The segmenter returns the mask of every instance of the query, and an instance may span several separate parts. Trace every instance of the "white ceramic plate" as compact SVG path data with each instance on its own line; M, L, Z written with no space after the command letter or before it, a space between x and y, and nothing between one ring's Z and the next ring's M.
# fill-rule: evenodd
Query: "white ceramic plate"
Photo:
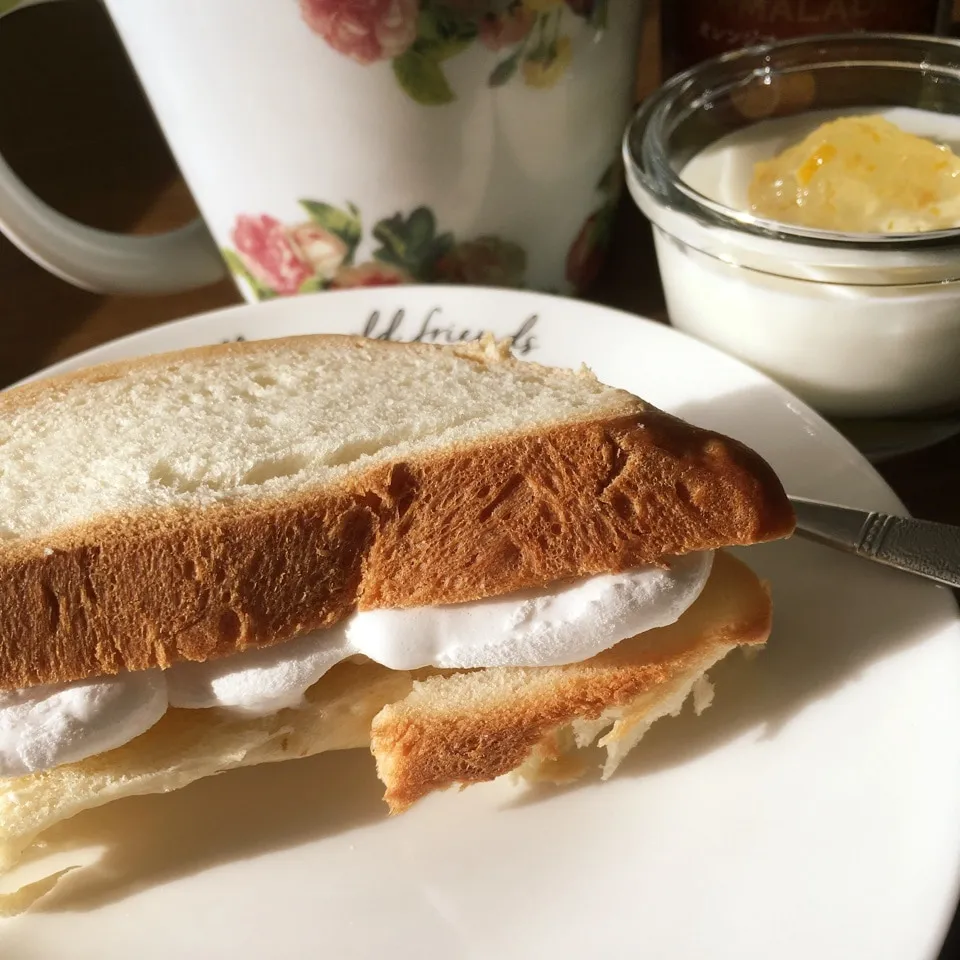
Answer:
M168 796L133 799L84 815L60 831L60 840L105 848L101 866L75 872L31 914L0 924L0 956L14 960L154 958L390 958L394 960L629 957L752 960L931 960L954 908L960 866L960 632L954 600L945 590L798 541L745 550L752 565L773 584L777 627L766 652L752 662L736 656L716 669L717 698L707 714L660 722L611 781L528 793L502 782L431 797L400 818L387 819L371 759L361 751L229 773ZM807 407L751 369L665 327L583 303L535 295L481 290L396 287L307 297L198 316L107 345L53 368L63 370L99 361L227 339L331 331L446 340L477 333L518 334L520 351L533 360L562 365L589 364L599 375L699 424L729 432L755 447L773 463L791 492L889 511L901 509L896 498L859 454Z

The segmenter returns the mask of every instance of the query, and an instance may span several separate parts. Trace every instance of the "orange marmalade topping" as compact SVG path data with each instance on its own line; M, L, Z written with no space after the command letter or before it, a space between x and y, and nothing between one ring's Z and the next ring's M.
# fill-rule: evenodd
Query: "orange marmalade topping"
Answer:
M857 233L908 233L951 228L960 225L960 159L946 146L906 132L882 116L844 117L821 125L801 141L768 161L756 163L748 194L751 212L767 218L807 227Z

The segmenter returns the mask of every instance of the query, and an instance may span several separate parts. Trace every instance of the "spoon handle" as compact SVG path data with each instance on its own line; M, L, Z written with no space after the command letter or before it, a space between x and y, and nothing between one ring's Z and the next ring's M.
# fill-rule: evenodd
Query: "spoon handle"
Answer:
M960 526L900 517L791 497L797 519L797 533L807 538L952 587L960 588Z

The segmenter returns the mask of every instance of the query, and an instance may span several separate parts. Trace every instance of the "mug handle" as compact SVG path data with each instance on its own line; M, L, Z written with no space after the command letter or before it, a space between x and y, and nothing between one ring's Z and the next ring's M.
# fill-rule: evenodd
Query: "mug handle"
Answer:
M123 295L173 293L215 283L228 273L213 239L201 219L169 232L152 236L130 236L89 227L59 213L30 191L0 155L0 231L25 254L52 273L77 286L94 292ZM28 0L8 6L0 0L0 16L44 0Z

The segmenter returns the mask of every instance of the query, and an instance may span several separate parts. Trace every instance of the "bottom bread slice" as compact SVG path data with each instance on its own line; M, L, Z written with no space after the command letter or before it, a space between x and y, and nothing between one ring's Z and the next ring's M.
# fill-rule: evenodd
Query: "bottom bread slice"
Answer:
M655 719L678 708L704 673L736 645L764 643L771 627L771 605L767 591L748 567L728 554L719 551L707 583L699 598L674 625L645 632L581 663L555 667L486 669L435 676L414 682L412 691L403 699L385 706L372 721L371 745L390 808L397 813L431 791L454 785L490 780L514 770L530 774L573 744L582 747L610 728L600 743L609 751L604 773L607 777Z
M372 746L388 804L395 813L435 789L493 779L512 770L528 778L569 776L564 755L597 739L608 752L603 776L608 776L655 719L678 710L692 690L699 708L709 700L703 674L736 645L764 643L770 631L771 607L767 591L750 569L730 555L719 552L702 595L675 624L642 634L582 663L548 668L501 668L456 672L422 671L416 674L394 671L369 662L344 662L309 689L305 705L260 719L244 719L216 710L170 710L153 728L125 746L99 756L32 775L0 781L0 871L9 870L46 829L81 812L124 797L175 790L195 780L239 767L302 757L331 750ZM0 913L24 902L0 899Z

